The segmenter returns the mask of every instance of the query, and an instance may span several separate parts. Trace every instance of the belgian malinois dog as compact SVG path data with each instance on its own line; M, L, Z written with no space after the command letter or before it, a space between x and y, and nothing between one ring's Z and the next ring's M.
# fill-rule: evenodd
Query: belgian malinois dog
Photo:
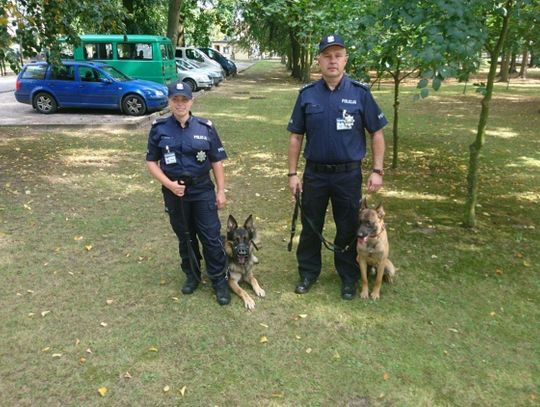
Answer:
M389 255L389 244L384 221L385 212L381 203L374 210L368 207L366 198L363 198L359 213L359 226L357 232L357 260L360 266L362 286L361 291L361 298L369 299L367 274L368 266L376 268L376 276L375 285L371 294L372 300L378 300L380 296L380 291L383 278L384 276L388 282L393 282L395 274L395 267L388 257Z
M254 266L258 261L253 254L255 246L254 242L257 238L257 233L253 221L252 214L247 218L243 227L238 227L238 223L232 215L229 215L227 223L227 233L225 243L225 251L228 257L229 285L233 292L237 294L244 302L245 307L249 310L255 309L255 303L248 293L239 286L239 282L243 280L249 283L258 297L265 297L265 292L259 285L252 271Z

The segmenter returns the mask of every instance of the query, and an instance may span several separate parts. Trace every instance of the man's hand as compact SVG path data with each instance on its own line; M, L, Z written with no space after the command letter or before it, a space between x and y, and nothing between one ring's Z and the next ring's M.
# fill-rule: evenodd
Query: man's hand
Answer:
M289 187L294 197L298 191L300 194L302 191L302 186L299 178L298 175L294 175L289 177Z
M371 173L371 174L368 179L367 184L367 192L372 193L376 192L382 187L383 183L383 177L380 175L376 173Z

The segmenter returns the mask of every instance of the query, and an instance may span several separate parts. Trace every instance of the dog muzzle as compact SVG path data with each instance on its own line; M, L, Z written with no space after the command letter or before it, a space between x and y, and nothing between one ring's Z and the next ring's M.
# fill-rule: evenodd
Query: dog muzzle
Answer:
M240 242L233 246L233 250L234 256L239 264L243 265L246 264L250 254L249 249L249 245L243 242Z

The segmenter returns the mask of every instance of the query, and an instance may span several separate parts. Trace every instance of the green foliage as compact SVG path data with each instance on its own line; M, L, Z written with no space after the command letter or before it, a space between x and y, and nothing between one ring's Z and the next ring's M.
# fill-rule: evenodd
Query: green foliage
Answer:
M132 34L166 35L167 21L167 15L169 4L168 0L121 0L126 11L124 21L126 34Z
M12 23L15 28L16 40L21 46L24 57L32 57L42 51L48 51L50 60L58 62L60 49L57 40L61 36L67 38L68 43L77 44L79 34L91 32L108 33L125 32L123 23L124 13L120 0L95 0L91 2L76 0L27 0L23 1L9 0L3 0L3 6L0 13L2 19L7 20L10 16L14 19Z
M217 29L220 34L229 36L233 34L235 16L237 12L235 0L214 1L206 0L207 1L187 0L183 0L181 15L183 20L184 32L187 45L202 46L210 46Z

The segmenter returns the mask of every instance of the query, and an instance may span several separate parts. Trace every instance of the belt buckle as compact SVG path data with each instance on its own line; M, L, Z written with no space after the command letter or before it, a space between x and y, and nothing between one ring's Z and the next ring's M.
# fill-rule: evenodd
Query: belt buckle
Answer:
M330 164L324 164L325 172L332 173L336 171L336 165Z

